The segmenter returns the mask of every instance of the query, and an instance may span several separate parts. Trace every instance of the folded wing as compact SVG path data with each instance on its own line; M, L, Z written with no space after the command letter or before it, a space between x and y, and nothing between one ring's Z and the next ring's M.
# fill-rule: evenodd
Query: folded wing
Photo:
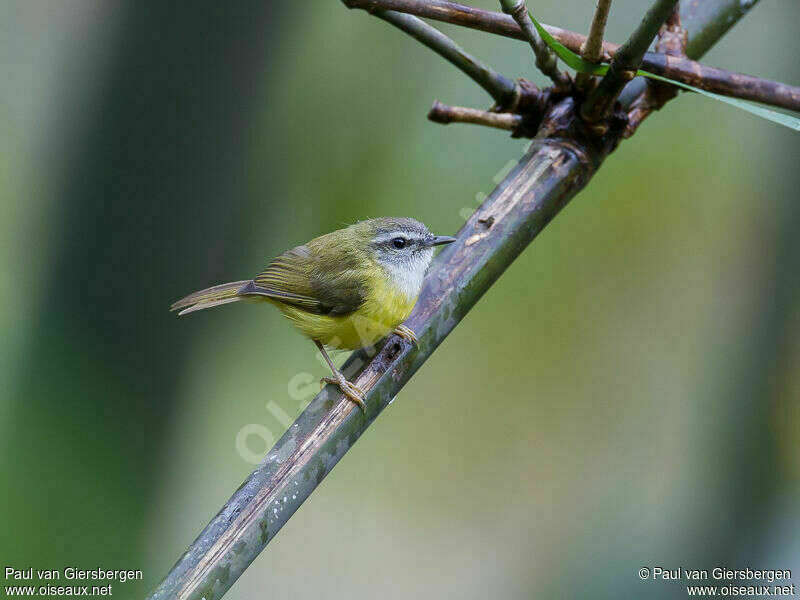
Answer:
M367 283L365 270L359 267L359 260L342 249L315 248L309 244L297 247L279 256L261 273L237 292L241 296L265 296L275 300L315 314L336 315L347 315L357 310L366 300Z

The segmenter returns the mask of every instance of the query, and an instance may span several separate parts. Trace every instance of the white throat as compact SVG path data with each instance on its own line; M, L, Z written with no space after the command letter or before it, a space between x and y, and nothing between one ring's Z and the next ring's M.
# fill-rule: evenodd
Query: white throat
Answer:
M432 259L433 250L431 249L415 255L410 261L402 263L397 263L389 261L380 263L386 271L394 287L409 300L412 301L417 298L421 290L426 271Z

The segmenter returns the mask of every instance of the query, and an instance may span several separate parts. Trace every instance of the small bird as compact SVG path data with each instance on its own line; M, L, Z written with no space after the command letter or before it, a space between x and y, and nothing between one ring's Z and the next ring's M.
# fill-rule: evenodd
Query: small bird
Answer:
M346 396L365 409L364 392L347 380L330 359L325 347L350 350L371 346L392 331L416 344L414 332L401 324L409 315L418 298L426 271L431 262L435 246L455 242L455 237L435 236L423 223L411 218L377 218L359 222L313 239L278 256L254 279L226 283L198 291L174 303L170 310L180 310L179 315L239 301L264 302L275 305L300 331L315 343L333 373L333 377L320 380L338 386Z

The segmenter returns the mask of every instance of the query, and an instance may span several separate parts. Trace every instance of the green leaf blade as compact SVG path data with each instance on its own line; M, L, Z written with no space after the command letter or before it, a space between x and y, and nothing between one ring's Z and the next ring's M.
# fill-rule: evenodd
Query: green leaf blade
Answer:
M546 31L530 12L528 13L539 34L545 42L556 54L563 61L570 67L579 72L588 73L594 75L604 75L608 70L608 65L590 63L579 56L567 48L555 39L550 33Z
M640 70L636 74L656 80L671 84L730 105L765 119L794 130L800 132L800 119L796 117L782 113L739 99L720 95L648 72Z

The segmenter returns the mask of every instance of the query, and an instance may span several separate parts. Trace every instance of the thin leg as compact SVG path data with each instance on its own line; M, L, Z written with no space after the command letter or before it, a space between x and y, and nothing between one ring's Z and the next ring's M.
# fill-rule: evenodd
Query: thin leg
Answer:
M317 340L314 340L315 345L317 346L326 362L333 373L334 377L323 377L320 382L329 383L338 386L344 395L357 404L363 412L366 412L365 397L364 392L357 386L347 381L343 374L338 370L330 358L322 343Z
M406 326L402 324L396 327L392 332L400 337L409 341L412 345L417 346L418 342L416 335L413 330Z

